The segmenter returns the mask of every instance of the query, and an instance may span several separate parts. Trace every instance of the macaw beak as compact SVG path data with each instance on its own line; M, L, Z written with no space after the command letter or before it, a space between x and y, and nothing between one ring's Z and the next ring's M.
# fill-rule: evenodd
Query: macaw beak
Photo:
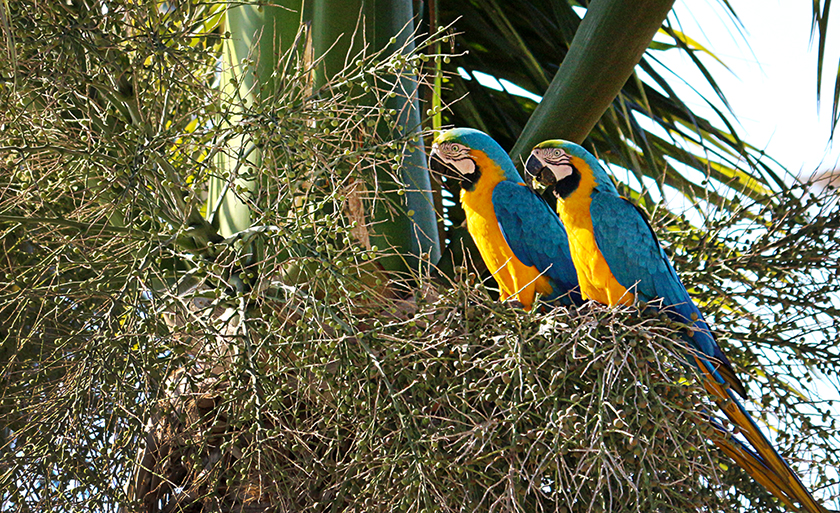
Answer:
M429 169L439 174L448 178L458 179L462 178L455 168L445 163L439 155L437 143L433 143L431 151L429 155Z
M557 179L548 167L544 166L542 162L536 156L532 154L527 161L525 165L525 169L527 174L542 185L546 187L550 187L556 183Z

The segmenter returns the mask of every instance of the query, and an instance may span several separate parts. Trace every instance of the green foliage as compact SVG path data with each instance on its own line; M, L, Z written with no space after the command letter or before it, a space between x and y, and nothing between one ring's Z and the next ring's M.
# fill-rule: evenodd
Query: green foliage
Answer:
M282 506L283 510L463 511L551 509L570 511L693 511L698 504L716 510L734 510L742 497L718 482L739 483L764 510L776 509L760 488L720 457L704 440L709 431L693 410L705 400L697 386L678 381L684 374L672 342L674 330L654 320L639 322L632 311L616 312L599 307L571 314L563 310L532 316L492 301L465 280L441 297L415 302L376 302L376 311L347 305L328 306L295 290L269 301L247 321L252 357L234 333L224 339L225 346L242 351L224 364L164 358L165 362L180 369L167 380L168 396L146 411L158 420L142 460L150 467L137 486L147 504L188 509L196 500L232 510L241 505ZM163 339L174 351L190 352L195 341L188 337ZM90 475L84 485L95 487L98 474Z
M822 90L822 79L825 56L825 51L828 34L828 23L830 11L830 0L814 0L812 3L812 24L811 29L812 37L816 34L818 43L818 57L816 73L816 82L817 98L820 98ZM832 102L832 106L831 131L832 135L837 126L840 121L840 66L838 69L833 89Z
M840 243L836 233L838 228L838 199L834 190L822 190L811 184L799 184L777 197L778 207L746 203L732 216L719 211L710 213L709 230L697 230L684 220L676 220L665 237L673 239L676 265L684 282L703 311L710 317L723 349L748 379L753 397L763 410L762 417L773 427L787 459L812 455L823 462L810 467L838 468L837 404L819 395L826 393L835 398L838 350L836 342L840 327L837 303L837 274ZM837 486L836 476L828 475L815 477L816 488Z
M659 35L668 42L651 45L628 80L615 69L627 70L626 54L634 54L650 40L651 11L662 11L663 1L646 2L632 23L620 6L631 6L625 2L591 2L601 21L625 28L642 24L640 31L620 30L621 40L615 40L609 29L599 32L599 25L589 24L574 41L583 20L579 10L590 3L567 0L547 2L475 0L469 2L441 1L441 20L462 34L455 48L469 53L443 67L448 73L444 89L444 101L453 103L450 113L444 114L444 123L481 128L507 149L512 149L515 160L531 149L527 141L561 138L581 139L593 153L631 171L641 182L643 175L653 179L661 192L671 188L695 201L710 197L713 203L729 209L732 195L742 195L768 204L776 200L773 192L783 190L787 173L741 137L731 114L716 110L716 119L705 119L688 106L697 101L715 105L702 97L682 98L671 88L668 70L658 62L657 54L677 48L685 52L705 77L718 100L728 106L725 96L702 61L695 54L695 43L665 19ZM539 109L533 100L482 87L473 74L468 81L456 69L460 67L469 73L484 73L507 81L545 98ZM589 96L594 89L610 97ZM645 194L643 201L651 206L654 202ZM604 103L612 102L603 114ZM551 77L555 84L549 92Z
M325 302L356 299L365 281L374 287L381 279L375 259L393 252L365 243L371 229L365 214L376 201L396 216L406 216L406 204L381 199L386 191L401 199L405 186L398 174L409 139L376 137L378 125L395 126L397 113L377 100L403 92L378 76L416 67L420 56L398 50L394 55L372 52L339 73L323 92L308 88L311 66L294 50L283 59L272 101L254 105L219 95L213 85L222 36L218 28L222 13L216 6L175 6L163 13L156 4L111 5L105 17L98 7L79 2L65 6L14 4L8 18L14 23L17 60L3 62L0 76L15 76L24 86L5 84L1 87L3 191L0 201L4 260L2 311L3 410L4 491L17 489L9 504L62 508L115 505L127 500L122 488L132 471L125 466L137 451L143 425L151 420L170 373L185 361L211 359L218 354L184 350L181 331L206 329L213 338L212 320L193 314L189 329L165 324L175 306L203 300L226 315L244 317L251 297L290 283L304 283ZM235 179L240 173L267 184L249 205L258 224L225 240L201 216L209 176ZM230 140L244 136L261 147L264 165L228 172L216 168L214 157ZM266 258L256 260L253 246L269 247ZM389 169L374 182L373 168ZM356 284L335 279L350 272ZM237 124L217 124L236 115Z
M417 76L421 58L428 59L427 54L416 50L412 16L412 3L406 0L376 3L350 2L286 2L282 5L235 5L225 15L225 26L231 37L225 41L222 53L221 72L223 96L231 102L230 116L222 120L222 126L239 124L247 120L232 106L240 104L258 109L271 109L274 103L288 101L288 92L284 88L292 55L300 62L307 63L295 84L304 91L303 98L332 97L348 80L362 86L362 93L358 88L344 101L389 113L387 122L379 122L367 115L365 130L355 136L412 140L402 150L398 171L391 160L381 168L374 166L376 177L368 180L397 185L381 188L378 193L382 200L369 203L365 212L372 222L364 243L392 249L395 255L379 259L379 265L387 270L404 273L440 258L438 229L424 147L418 93L423 77ZM243 169L262 166L263 148L247 132L226 141L227 150L218 153L218 166L227 177L210 177L207 211L222 236L230 236L247 228L255 221L251 203L259 190L267 186L250 173L239 173ZM378 56L394 53L388 68L368 66ZM393 212L391 205L403 205L402 213Z
M706 441L712 433L696 412L708 400L678 359L677 327L630 311L601 308L525 312L493 300L467 259L453 259L453 282L432 281L422 268L406 276L382 272L381 258L406 256L370 243L372 204L396 217L408 216L401 166L412 136L384 138L379 128L398 129L400 117L384 100L401 93L393 76L421 77L435 63L419 55L445 42L436 36L412 41L417 49L366 53L338 72L324 90L311 89L313 64L298 45L278 59L272 94L254 104L216 88L224 34L219 7L211 4L110 2L106 14L98 3L3 2L15 59L0 59L0 98L0 257L5 264L0 280L0 509L23 511L163 511L361 510L452 511L695 511L780 510L772 498ZM660 209L653 220L685 278L759 402L750 406L778 425L781 450L818 487L837 487L838 443L832 406L807 395L812 372L838 380L836 289L838 206L831 190L814 194L796 186L767 202L742 200L722 210L706 209L705 231ZM226 238L204 217L210 176L234 186L239 176L262 184L249 199L252 226ZM217 154L229 151L233 140L249 140L261 151L261 161L229 170L217 167Z
M510 153L514 162L525 162L534 146L547 139L564 139L581 144L619 93L623 85L631 75L672 6L674 0L640 0L632 3L614 2L594 2L590 5L563 60L563 64L554 76L541 101L529 118Z

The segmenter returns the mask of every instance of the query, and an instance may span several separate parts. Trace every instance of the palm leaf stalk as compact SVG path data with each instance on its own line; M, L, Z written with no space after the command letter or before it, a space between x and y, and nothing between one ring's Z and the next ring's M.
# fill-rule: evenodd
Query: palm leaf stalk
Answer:
M569 50L540 103L526 125L510 153L515 162L523 160L535 145L545 139L560 138L582 143L625 84L673 5L673 0L646 0L638 2L623 2L604 0L596 0L590 3L586 14L576 33Z

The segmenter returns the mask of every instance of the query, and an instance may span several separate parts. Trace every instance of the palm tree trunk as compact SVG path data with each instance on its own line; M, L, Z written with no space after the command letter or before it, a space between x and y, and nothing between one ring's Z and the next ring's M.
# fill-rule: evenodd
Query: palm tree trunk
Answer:
M416 268L420 256L425 254L425 262L436 262L440 257L439 237L423 140L416 80L409 77L400 77L401 87L407 94L389 99L386 108L399 112L395 129L379 134L385 138L401 137L413 135L415 139L404 156L400 180L407 186L404 197L393 193L384 194L388 202L399 207L396 213L381 202L369 213L373 227L370 241L381 248L392 248L397 255L378 260L386 270L403 271ZM345 67L346 57L361 52L363 41L369 44L368 53L387 48L395 50L404 46L407 52L415 47L409 40L414 33L413 6L411 0L336 0L315 0L313 12L313 45L316 58L324 56L323 67L316 80L318 86L327 83L330 77ZM385 169L377 169L377 178L380 183L394 183L393 179Z

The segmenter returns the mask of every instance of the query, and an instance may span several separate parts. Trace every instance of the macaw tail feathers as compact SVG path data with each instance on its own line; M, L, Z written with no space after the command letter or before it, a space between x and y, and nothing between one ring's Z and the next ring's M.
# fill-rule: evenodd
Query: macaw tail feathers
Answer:
M750 450L739 441L735 439L724 439L715 437L713 441L718 448L733 460L751 476L756 481L776 497L788 508L793 511L797 510L787 493L780 488L776 483L777 476L754 452Z
M741 398L747 399L747 394L743 384L731 368L724 365L719 365L715 368L721 376Z
M727 442L716 443L722 450L746 470L749 474L786 505L793 509L810 513L828 513L827 509L819 505L794 472L763 434L751 415L747 412L733 391L708 360L695 355L695 359L704 376L703 385L727 417L750 444L753 451L733 439L736 445L726 446ZM792 500L800 504L799 508L793 507Z

